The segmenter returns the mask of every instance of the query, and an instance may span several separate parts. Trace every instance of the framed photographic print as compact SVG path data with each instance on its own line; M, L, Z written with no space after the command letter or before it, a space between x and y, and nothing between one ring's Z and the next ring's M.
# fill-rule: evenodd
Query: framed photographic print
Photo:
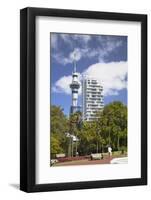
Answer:
M20 15L20 128L20 189L27 192L32 192L64 190L127 186L147 184L147 16L142 14L129 14L70 10L39 8L26 8L21 10Z

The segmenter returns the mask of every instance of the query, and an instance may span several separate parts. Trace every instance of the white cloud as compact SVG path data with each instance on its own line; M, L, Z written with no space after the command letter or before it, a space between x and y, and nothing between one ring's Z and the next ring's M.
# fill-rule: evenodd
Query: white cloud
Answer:
M60 78L55 84L52 88L52 91L55 92L60 93L71 94L70 83L71 85L72 80L72 76L64 76Z
M86 48L82 49L76 48L69 54L69 58L66 59L66 62L71 63L75 60L78 61L83 57L85 57L86 53L90 50Z
M87 70L85 70L83 74L97 79L102 85L104 90L104 94L105 96L110 95L117 95L119 91L127 87L127 81L124 79L126 79L128 67L126 62L121 61L121 62L100 63L98 63L94 64L90 66L89 66Z
M53 49L54 47L57 51L59 41L58 38L60 38L62 40L73 49L77 43L79 44L80 42L81 47L84 48L89 44L87 43L91 40L91 36L90 35L86 35L72 34L60 33L62 34L55 33L51 33L51 44Z
M104 62L104 58L108 56L111 52L116 51L114 50L122 45L122 41L109 41L105 42L102 42L103 47L91 48L87 45L86 45L81 48L74 48L74 50L67 55L65 57L60 51L55 53L53 56L58 63L65 65L73 62L74 59L74 57L76 61L82 60L80 59L85 58L92 58L96 57L99 63L100 62ZM67 38L65 39L63 39L67 42L72 44L71 40L70 39L66 39L70 36L61 36ZM83 41L85 40L83 39L82 39ZM83 36L78 36L81 37ZM76 37L75 35L74 37ZM57 44L56 45L57 47ZM75 54L75 57L74 56Z
M52 88L52 91L58 93L63 93L69 95L71 95L71 92L70 85L72 81L72 75L68 76L64 76L62 77L57 81L56 82ZM81 93L81 86L79 90L79 96ZM79 73L79 81L81 76ZM81 85L80 81L79 82Z
M63 34L59 34L62 40L66 43L72 47L73 43L71 39L71 36L69 34L65 34L61 33Z
M72 36L73 39L78 41L81 40L79 41L83 43L83 45L87 45L90 40L91 40L91 36L89 35L82 35L76 34Z
M87 45L90 40L91 40L91 36L90 35L86 35L74 34L60 34L60 36L64 42L68 44L72 47L73 47L73 45L80 41L81 45Z
M62 54L58 53L54 54L53 57L57 62L64 65L69 64L74 62L74 60L79 61L82 57L86 57L87 55L87 51L88 53L89 49L85 48L84 49L76 48L71 52L69 53L68 57L64 57Z
M58 45L58 35L54 33L51 33L51 44L52 48L53 48L57 49Z
M69 63L71 59L71 62L75 61L73 60L79 61L80 60L82 56L82 52L79 48L75 48L74 51L69 54Z
M90 66L81 74L97 79L100 82L103 87L104 93L105 96L112 95L118 95L118 92L121 90L126 88L127 86L127 81L124 79L126 79L128 67L126 62L121 61L121 62L100 63L97 63ZM64 93L68 95L71 94L70 84L72 81L72 76L63 76L57 81L53 87L53 92L59 92ZM81 94L81 86L80 89L79 94ZM79 78L80 80L81 76L79 73Z

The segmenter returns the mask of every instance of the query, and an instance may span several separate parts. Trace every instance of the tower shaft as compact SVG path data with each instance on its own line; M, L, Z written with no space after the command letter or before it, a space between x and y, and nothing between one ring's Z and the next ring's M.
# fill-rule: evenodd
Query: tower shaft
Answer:
M78 110L78 91L80 87L80 84L78 78L78 73L76 71L76 63L74 60L74 70L72 74L72 84L71 82L70 86L72 93L72 98L71 113L77 112L76 111Z

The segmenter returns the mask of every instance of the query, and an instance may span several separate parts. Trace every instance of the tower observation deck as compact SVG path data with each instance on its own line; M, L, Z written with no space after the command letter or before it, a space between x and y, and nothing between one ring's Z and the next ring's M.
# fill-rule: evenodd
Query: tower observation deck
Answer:
M76 62L74 59L74 69L72 75L72 84L71 82L70 86L72 93L72 104L70 109L70 113L72 114L78 111L79 111L80 107L79 105L78 107L78 91L80 87L80 84L78 78L78 73L76 71Z

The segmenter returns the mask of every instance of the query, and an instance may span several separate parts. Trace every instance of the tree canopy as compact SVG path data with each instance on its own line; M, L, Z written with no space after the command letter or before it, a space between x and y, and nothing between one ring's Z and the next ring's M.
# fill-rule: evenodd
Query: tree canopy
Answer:
M69 155L70 140L66 135L67 132L72 135L76 136L79 140L71 145L73 149L76 144L76 151L78 151L79 155L89 155L90 153L101 152L105 152L108 146L112 147L113 151L116 150L127 149L127 106L121 102L116 101L104 106L103 111L98 111L96 120L91 122L83 121L81 119L82 114L79 112L70 115L68 119L64 114L61 108L57 106L51 106L51 157L58 153L64 153L67 155Z
M51 106L50 113L50 122L51 120L50 127L50 137L51 135L50 142L50 147L51 157L55 157L55 154L61 153L65 153L66 152L67 144L67 139L65 135L65 134L68 130L68 125L69 123L67 118L64 114L63 111L64 110L60 108L62 107L55 106Z

